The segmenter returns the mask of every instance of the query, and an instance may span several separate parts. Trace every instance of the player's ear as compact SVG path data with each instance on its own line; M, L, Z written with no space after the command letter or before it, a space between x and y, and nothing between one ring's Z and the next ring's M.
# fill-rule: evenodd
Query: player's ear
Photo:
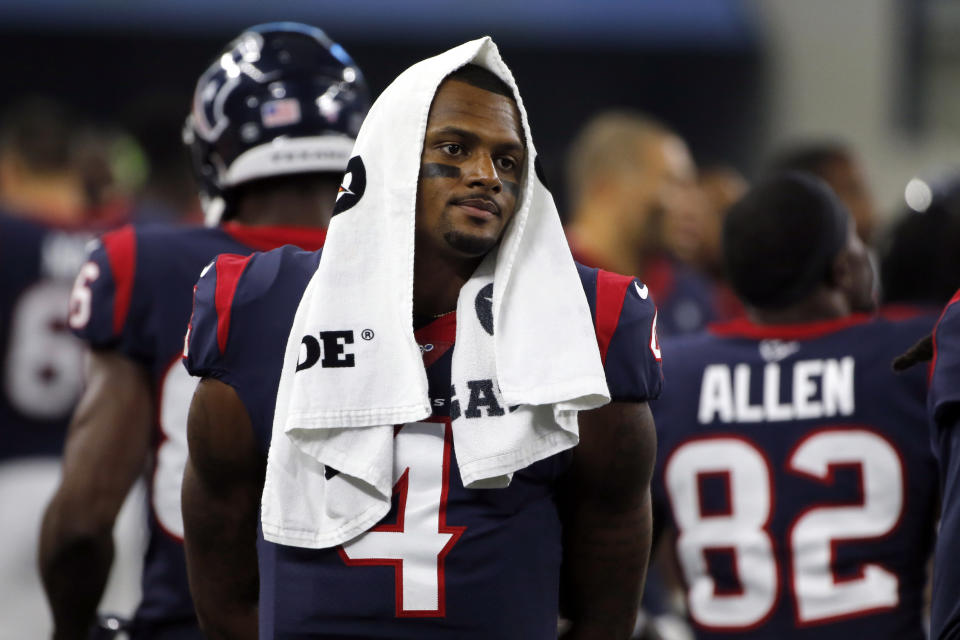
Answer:
M845 291L851 291L855 286L855 280L854 259L849 249L845 247L833 259L828 270L826 284L832 288L836 288Z

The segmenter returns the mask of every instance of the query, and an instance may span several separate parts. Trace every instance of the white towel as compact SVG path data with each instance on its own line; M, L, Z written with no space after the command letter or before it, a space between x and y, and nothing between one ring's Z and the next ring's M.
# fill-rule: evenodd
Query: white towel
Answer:
M517 100L527 145L527 159L518 206L498 248L490 253L460 292L451 378L461 414L453 420L453 443L463 484L469 488L507 486L514 471L578 444L577 412L606 404L609 396L586 298L564 237L553 198L535 174L535 152L525 110L514 80L489 37L464 44L406 69L377 99L360 130L341 196L356 202L332 219L320 264L305 291L288 338L275 413L260 519L267 541L312 548L336 546L365 532L389 511L394 480L394 425L423 420L431 414L426 373L412 327L412 300L415 208L420 159L429 109L438 86L447 75L469 62L488 68L510 86ZM308 358L303 337L325 335L327 365L296 368ZM469 411L471 393L476 394L474 411ZM489 399L492 391L500 413Z

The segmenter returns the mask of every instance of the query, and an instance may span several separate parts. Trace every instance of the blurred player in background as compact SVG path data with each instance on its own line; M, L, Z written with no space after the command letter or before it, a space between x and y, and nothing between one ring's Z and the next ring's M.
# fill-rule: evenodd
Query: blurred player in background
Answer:
M133 213L135 222L202 222L203 214L197 194L196 182L188 162L184 162L184 149L180 134L183 126L183 101L179 95L148 93L139 97L125 107L122 122L138 145L126 151L139 162L138 175L130 176L136 183L136 206Z
M891 228L882 253L881 272L883 279L883 299L885 304L908 305L940 309L960 286L960 176L950 175L943 179L929 182L930 198L926 207L919 210L908 208Z
M960 550L960 425L960 289L947 304L932 334L923 339L894 361L894 368L899 371L905 371L917 363L931 361L928 409L932 427L932 441L939 465L941 516L933 566L933 584L930 629L930 637L939 640L955 640L960 638L960 573L957 562Z
M706 214L703 219L701 248L698 263L702 272L713 282L714 306L717 322L743 316L744 312L743 307L727 280L723 265L722 246L722 227L727 212L732 205L742 197L749 187L743 175L732 166L718 165L702 169L698 178L698 184L703 196Z
M852 310L869 306L872 273L862 244L842 203L823 182L802 173L787 173L764 182L731 208L724 226L724 257L731 283L747 307L748 318L714 326L707 334L664 340L666 391L654 407L659 440L655 495L676 532L675 549L687 586L688 609L699 638L818 638L839 640L854 637L924 639L922 597L935 526L937 489L934 462L926 434L925 382L922 370L898 377L889 368L890 360L930 330L934 317L924 316L897 322Z
M858 157L850 146L834 139L816 142L803 142L782 149L775 157L769 169L771 173L790 171L798 171L810 173L824 180L834 191L847 208L853 218L857 235L865 245L872 246L875 239L876 223L876 214L874 201L867 181L865 171Z
M91 137L78 135L79 122L53 101L31 97L12 107L0 119L0 355L0 520L5 524L4 542L0 550L0 638L38 638L50 632L47 610L35 562L42 507L53 493L59 473L59 462L68 420L82 389L82 344L70 334L66 321L71 282L85 255L85 245L97 232L122 219L122 211L115 208L108 212L91 201L79 163L89 155ZM126 513L118 533L121 570L115 572L106 600L112 607L131 610L136 591L136 513Z
M879 266L874 250L876 231L876 215L874 201L867 182L865 171L859 158L849 146L837 140L798 143L783 149L774 159L769 168L770 175L790 171L809 173L825 181L844 204L852 218L856 232L867 250L870 263L875 275L873 299L868 307L853 309L859 313L873 310L875 300L880 298L882 285L879 275Z
M249 28L232 41L200 77L183 137L191 151L208 221L219 225L211 228L125 227L102 238L78 273L71 301L70 327L91 346L86 391L70 426L60 487L47 509L42 528L40 566L59 638L85 638L93 621L114 550L110 532L119 508L134 482L149 468L149 544L143 565L143 596L131 627L132 638L201 638L189 592L183 551L180 488L186 454L186 414L196 384L179 362L190 312L193 286L203 267L220 253L246 254L291 243L313 250L321 246L343 172L370 98L363 76L345 51L317 28L294 23L275 23Z
M627 111L601 113L590 121L577 136L569 151L567 172L572 212L567 232L574 257L583 264L640 277L648 286L658 305L658 326L662 336L697 331L714 318L709 282L692 267L701 251L704 205L696 183L696 169L684 140L663 125L639 114Z

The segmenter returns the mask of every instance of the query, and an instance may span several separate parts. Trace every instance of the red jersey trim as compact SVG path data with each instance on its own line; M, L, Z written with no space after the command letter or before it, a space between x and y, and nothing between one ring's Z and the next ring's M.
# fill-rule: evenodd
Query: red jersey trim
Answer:
M216 271L215 300L215 306L217 317L217 340L220 353L224 354L229 334L231 315L231 308L236 290L241 276L252 256L240 256L229 254L224 254L217 257L215 267Z
M903 304L898 303L881 306L878 312L879 316L887 320L896 321L907 320L925 315L932 315L938 313L939 309L935 306L930 305L912 304Z
M643 282L647 285L655 300L659 300L661 304L670 297L676 285L675 268L669 259L663 256L659 256L647 262L642 272Z
M444 315L434 320L429 324L414 331L414 337L417 342L455 342L456 334L456 311Z
M456 337L456 312L452 312L436 319L429 324L414 331L414 337L420 348L425 368L428 368L443 356L454 345Z
M286 245L293 245L308 251L314 251L323 247L326 236L326 229L314 227L286 226L258 226L246 225L234 222L227 222L220 226L226 233L241 243L259 251L268 251Z
M756 324L746 318L740 318L725 323L713 324L709 325L707 329L711 334L721 337L740 337L754 339L775 339L794 340L813 339L851 327L866 323L874 318L872 314L856 313L842 318L798 324L764 325Z
M620 315L624 304L627 289L634 278L599 269L597 273L596 294L596 313L595 324L598 344L603 365L604 364L612 338L619 324Z
M114 335L119 335L124 326L131 302L136 266L136 237L134 227L126 226L118 230L103 235L102 241L112 274L114 283L113 330Z
M932 341L933 353L928 370L927 380L929 387L932 382L933 373L935 369L938 356L938 334L941 322L946 314L954 304L960 303L960 289L958 289L942 311L932 331Z

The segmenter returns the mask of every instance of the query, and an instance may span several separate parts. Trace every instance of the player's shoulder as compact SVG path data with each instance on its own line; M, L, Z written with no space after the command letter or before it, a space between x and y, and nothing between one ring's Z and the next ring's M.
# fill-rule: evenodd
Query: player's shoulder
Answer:
M265 344L264 335L284 332L291 321L304 290L319 262L321 251L305 251L289 245L274 250L243 255L233 254L220 254L203 269L194 291L194 305L185 345L186 365L194 375L206 375L219 364L236 358L224 358L231 352L235 355L240 352L239 344L252 348L259 344Z
M871 322L864 326L862 332L866 336L871 348L881 349L891 351L895 357L932 331L937 323L938 313L934 309L918 308L909 313L888 313L882 309Z
M944 308L937 321L935 333L935 339L941 338L944 334L955 337L960 337L960 290L958 290Z
M931 369L929 407L935 419L940 420L945 407L949 406L954 407L960 402L960 291L958 291L945 307L936 324L933 334L934 355Z
M654 315L656 310L653 298L646 284L634 276L625 275L597 268L589 267L577 262L576 267L594 319L606 315L619 316L622 312Z
M305 251L290 244L270 251L253 253L244 255L227 253L216 256L203 270L197 285L195 304L209 300L223 312L236 313L239 309L275 304L290 298L299 299L306 285L319 263L321 251Z
M295 297L298 301L307 283L318 266L322 250L307 251L291 245L285 246L264 252L256 252L246 256L220 256L222 263L218 268L225 277L234 276L238 278L233 301L234 306L260 304L277 299Z
M659 395L662 384L661 356L656 326L657 311L647 286L636 278L576 263L594 325L599 349L612 399L619 400L647 401Z

